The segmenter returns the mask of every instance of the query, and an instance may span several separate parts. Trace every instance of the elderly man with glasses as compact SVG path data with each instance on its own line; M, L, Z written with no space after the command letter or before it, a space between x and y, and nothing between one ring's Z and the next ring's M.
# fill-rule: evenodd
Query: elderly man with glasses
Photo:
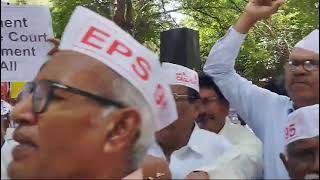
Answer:
M199 81L197 72L185 67L179 65L168 63L163 63L162 66L163 70L163 74L166 74L166 78L171 87L176 102L178 114L178 119L167 127L157 132L156 133L156 139L157 143L149 150L149 155L154 157L163 159L168 161L171 174L173 179L184 179L191 172L199 168L206 166L214 165L218 157L222 155L227 149L231 148L230 142L222 136L206 130L200 129L197 125L195 121L201 112L202 110L199 93ZM149 175L153 178L157 178L157 176ZM158 174L163 174L163 172L158 172Z
M85 179L119 179L123 178L137 169L143 160L149 146L153 142L155 129L163 128L176 118L175 104L169 86L157 79L161 68L157 56L137 42L112 22L82 7L78 7L72 16L61 41L60 50L41 68L34 81L24 93L13 111L12 118L19 125L14 134L14 139L20 144L13 149L13 160L8 167L8 173L11 178L52 179L66 178ZM105 50L101 50L102 46L108 49L108 55ZM138 58L128 58L133 56ZM149 68L144 68L146 64Z
M284 0L253 0L248 3L244 12L234 27L231 28L225 37L218 41L213 48L204 67L204 72L212 77L232 107L236 108L238 113L242 117L264 144L264 177L267 179L287 179L289 178L285 168L277 155L283 151L284 144L283 131L289 114L296 109L306 106L314 105L319 103L319 30L314 31L294 47L285 66L285 75L286 87L289 97L279 95L258 87L254 85L249 81L243 78L237 74L234 68L237 56L248 32L258 21L269 18L273 13L277 12L278 8L284 3Z

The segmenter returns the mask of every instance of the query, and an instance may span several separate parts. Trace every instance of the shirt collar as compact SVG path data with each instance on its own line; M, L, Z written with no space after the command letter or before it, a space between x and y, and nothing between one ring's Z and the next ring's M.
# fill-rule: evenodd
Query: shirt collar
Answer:
M204 155L209 152L214 152L217 147L224 147L226 144L229 145L229 142L222 136L212 132L202 129L201 130L197 124L195 124L195 126L188 143L187 146L189 148L193 151L201 155Z

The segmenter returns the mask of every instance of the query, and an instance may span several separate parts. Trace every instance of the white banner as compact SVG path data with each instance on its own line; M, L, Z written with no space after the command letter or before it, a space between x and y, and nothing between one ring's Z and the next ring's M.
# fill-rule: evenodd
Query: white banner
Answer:
M59 49L64 50L70 50L79 52L95 58L109 67L125 78L141 92L151 106L156 120L157 130L159 130L167 126L177 119L176 105L170 89L169 85L160 79L162 75L161 72L161 68L158 56L143 46L135 40L127 33L120 28L113 22L83 7L77 7L72 16L64 32Z
M1 82L21 82L32 81L43 63L48 59L47 54L53 46L46 40L53 37L52 22L51 15L48 7L42 6L2 6L1 9Z

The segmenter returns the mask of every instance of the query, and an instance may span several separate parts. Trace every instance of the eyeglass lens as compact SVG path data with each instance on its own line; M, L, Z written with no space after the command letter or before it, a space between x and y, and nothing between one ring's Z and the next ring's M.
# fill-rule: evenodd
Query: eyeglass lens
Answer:
M319 63L315 61L306 60L306 61L299 62L297 61L289 61L288 64L289 70L294 71L296 71L299 67L300 66L302 65L305 70L308 71L313 71L318 69L319 67Z

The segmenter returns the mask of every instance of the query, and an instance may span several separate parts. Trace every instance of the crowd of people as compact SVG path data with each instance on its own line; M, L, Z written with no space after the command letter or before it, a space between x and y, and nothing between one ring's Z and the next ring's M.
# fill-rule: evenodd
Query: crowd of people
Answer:
M203 72L198 72L178 64L159 62L156 56L111 22L82 7L78 7L75 12L84 12L91 16L92 22L85 23L86 17L75 13L72 17L61 40L50 40L56 47L47 54L51 57L40 69L33 82L27 83L13 107L1 99L1 178L55 179L59 178L112 179L306 179L319 179L319 30L315 30L295 45L285 66L285 83L288 96L279 95L254 85L236 72L235 67L236 59L249 31L260 21L272 17L285 2L284 0L251 0L237 22L213 47L203 68ZM237 121L230 114L230 109L235 109L240 117ZM81 28L80 34L74 32Z

